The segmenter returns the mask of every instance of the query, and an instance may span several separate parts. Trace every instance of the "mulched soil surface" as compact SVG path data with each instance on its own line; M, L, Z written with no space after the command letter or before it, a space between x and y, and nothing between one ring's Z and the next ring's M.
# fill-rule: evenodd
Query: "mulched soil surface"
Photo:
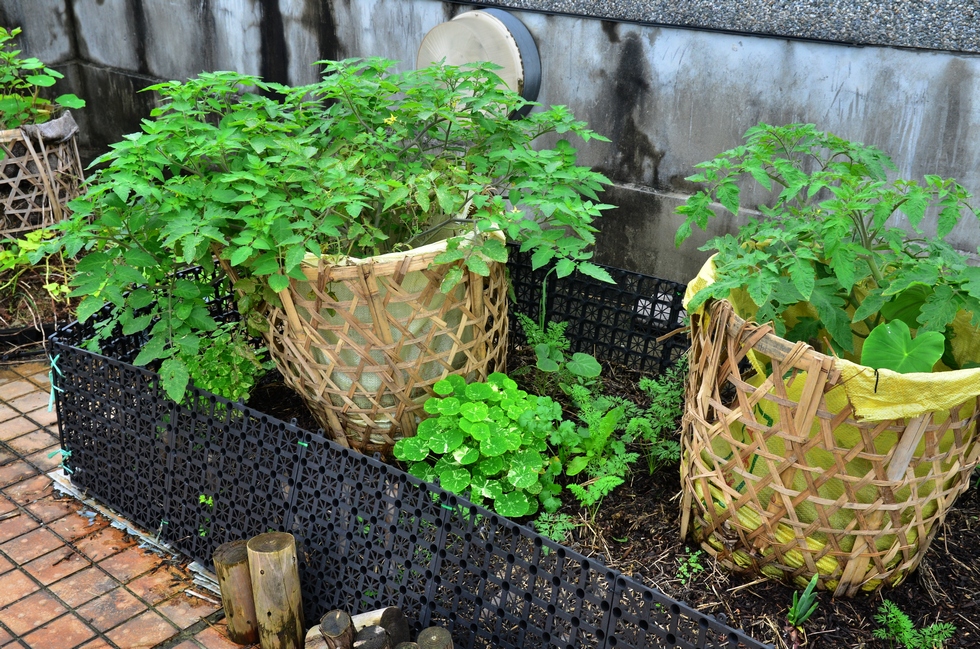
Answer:
M562 511L576 517L581 524L564 543L571 548L658 589L760 640L787 649L793 647L784 627L786 612L796 589L775 581L727 572L703 552L697 562L704 568L685 581L678 567L700 548L679 538L680 502L679 468L675 464L649 476L641 459L632 477L604 500L594 522L589 522L588 514L567 500ZM943 524L918 570L897 587L874 595L863 595L851 599L830 597L829 593L819 593L819 606L806 625L800 646L815 649L843 648L890 649L893 645L872 635L878 626L873 618L883 598L891 600L910 617L918 629L940 621L954 624L958 632L945 646L955 648L980 647L980 507L980 477L975 477L972 486L961 496ZM281 383L281 377L273 371L256 387L248 406L313 431L319 428L300 398ZM603 375L606 392L642 402L642 395L635 387L641 375L624 367L606 367ZM533 364L533 355L528 349L511 349L509 364L511 369Z
M57 277L46 279L41 269L30 269L18 278L16 287L8 287L0 293L0 361L42 354L45 335L74 320L74 308L77 304L77 298L70 301L52 299L44 285L49 281L56 281ZM0 273L0 284L5 283L10 277L5 273Z

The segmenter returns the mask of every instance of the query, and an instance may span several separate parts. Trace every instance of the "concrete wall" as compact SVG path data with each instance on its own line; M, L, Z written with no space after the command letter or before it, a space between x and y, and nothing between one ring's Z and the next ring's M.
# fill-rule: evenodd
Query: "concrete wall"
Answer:
M812 122L839 135L878 146L893 156L904 175L915 178L932 173L954 177L980 195L980 98L980 57L974 54L843 45L629 23L527 11L517 13L537 40L543 67L540 102L565 105L612 141L580 146L581 161L606 173L615 182L606 199L620 207L604 219L597 247L598 261L685 282L698 270L706 255L695 248L707 238L699 236L677 251L672 236L679 221L672 211L692 188L685 180L695 164L739 143L744 130L757 123ZM427 0L5 0L0 7L0 24L24 26L23 49L65 69L73 90L90 102L80 118L92 154L136 128L152 102L152 94L135 92L156 80L187 77L202 70L235 68L278 81L305 83L317 77L311 62L320 58L380 55L411 63L424 32L470 6ZM976 251L980 230L975 222L961 225L950 238L963 250ZM716 222L715 234L736 227L731 217Z

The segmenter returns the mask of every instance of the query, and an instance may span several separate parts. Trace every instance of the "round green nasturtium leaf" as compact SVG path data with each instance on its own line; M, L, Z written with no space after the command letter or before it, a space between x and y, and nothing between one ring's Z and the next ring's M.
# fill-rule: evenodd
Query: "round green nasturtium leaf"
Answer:
M437 475L432 465L426 462L417 462L409 466L409 473L414 476L426 482L431 482L436 479Z
M461 468L454 468L443 471L439 475L440 485L445 489L461 495L470 485L472 479L468 470Z
M507 481L517 489L526 490L538 483L541 471L544 464L544 460L539 453L532 451L522 451L511 455L511 465L507 477Z
M502 455L510 450L506 435L494 435L480 442L480 448L481 454L487 457L494 457Z
M521 448L523 444L523 438L520 433L520 432L514 429L509 429L503 433L503 440L506 445L506 449L510 451L515 451Z
M526 515L530 509L530 504L525 493L515 491L501 496L494 500L494 508L497 513L508 518L518 518Z
M488 377L487 382L491 384L496 385L506 392L510 392L516 390L517 386L516 382L504 373L494 372Z
M494 390L493 387L485 383L472 383L467 386L465 392L466 397L472 401L488 401L494 398L497 394Z
M435 415L440 414L440 411L442 399L433 397L426 400L423 405L423 409L426 413Z
M495 500L503 496L504 492L504 486L502 482L498 480L488 479L483 486L483 491L485 492L487 497Z
M503 469L503 459L499 456L494 456L492 457L486 457L480 461L475 470L485 477L493 477L500 473Z
M900 373L931 372L933 367L943 354L945 341L943 334L936 332L920 332L913 340L909 327L901 319L876 326L864 342L862 352L861 363L874 369L889 369Z
M464 444L452 452L453 459L461 465L467 465L476 462L480 457L479 449Z
M472 422L464 418L459 418L454 421L455 425L460 429L466 433L472 435L472 429L475 424Z
M460 400L454 397L448 397L439 401L441 401L438 407L439 408L438 413L447 416L455 415L459 412L461 405Z
M566 364L567 369L574 375L584 378L596 378L601 372L601 366L595 358L589 354L579 353L575 353L572 357Z
M448 379L444 379L435 383L432 387L433 391L437 394L445 396L453 393L454 388L452 383Z
M438 418L430 418L422 421L419 425L416 432L416 438L429 439L434 434L443 428Z
M482 442L490 437L490 426L486 423L481 422L477 423L471 423L468 433L474 440Z
M453 374L455 375L449 375L445 380L449 382L453 389L453 392L458 396L464 394L466 383L465 379L463 377Z
M393 453L397 459L405 461L418 462L426 459L429 453L429 449L425 440L418 437L400 439L394 446Z
M460 414L466 419L472 422L480 422L486 420L489 414L489 409L487 405L481 402L475 402L471 403L464 403L460 408Z
M443 429L431 436L427 443L429 449L438 454L443 455L452 451L461 446L464 440L464 433L457 428Z

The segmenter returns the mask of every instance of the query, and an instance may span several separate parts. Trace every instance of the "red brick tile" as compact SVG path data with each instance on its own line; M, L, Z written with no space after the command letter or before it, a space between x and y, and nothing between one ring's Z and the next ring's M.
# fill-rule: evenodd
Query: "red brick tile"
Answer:
M65 608L56 599L46 592L41 590L23 599L0 610L0 621L16 635L21 636L41 626L66 612Z
M176 634L177 630L162 617L151 609L107 633L106 637L114 644L129 649L148 649L169 638Z
M0 422L5 422L20 414L12 408L5 404L0 404Z
M36 583L20 570L12 570L0 576L0 606L5 606L18 600L38 590Z
M39 528L15 538L0 545L0 550L17 563L22 565L65 544L63 541L47 529Z
M7 643L14 638L7 632L4 629L0 628L0 647L3 647Z
M52 433L56 433L57 429L57 411L48 411L46 405L31 412L27 413L27 417L31 420L35 422L40 426L49 428Z
M117 588L75 609L78 615L100 631L105 631L114 627L144 611L147 607L133 595L122 588Z
M128 534L114 527L107 527L92 535L85 537L74 542L75 547L81 552L96 562L111 556L136 545Z
M89 516L76 512L48 524L49 529L67 541L72 541L93 534L109 525L109 519L88 510L84 510L93 515Z
M23 435L39 429L38 424L24 417L20 417L0 424L0 441L6 441L14 439Z
M14 567L15 565L4 557L0 555L0 574L5 573Z
M103 569L121 582L126 582L155 568L162 563L162 558L150 552L137 547L132 547L98 563Z
M70 613L60 617L22 638L25 643L33 649L71 649L93 637L95 633L76 616Z
M7 382L0 386L0 400L8 402L21 396L38 389L38 387L26 380L16 380Z
M192 579L182 572L170 566L163 565L153 571L126 584L127 588L138 596L152 605L162 601L177 592L192 585Z
M184 593L181 593L155 606L156 610L164 615L182 629L189 627L205 617L217 611L219 607L199 598L190 596Z
M50 396L49 394L38 389L37 390L12 400L7 401L8 405L22 413L27 413L42 408L47 408Z
M22 460L12 462L0 467L0 490L16 484L31 476L37 475L37 470Z
M49 586L49 590L71 607L77 607L117 587L118 583L115 579L105 573L95 566L80 571Z
M67 497L59 497L57 494L44 498L33 503L26 505L26 509L41 521L46 523L57 519L79 510L83 506L80 502L73 498Z
M0 522L0 543L4 543L39 527L39 524L30 517L22 512L16 515L1 521Z
M212 626L194 636L194 639L202 644L208 649L240 649L240 645L233 642L225 635L226 631L216 626Z
M173 647L172 649L200 649L201 645L198 644L192 640L187 640Z
M61 547L24 565L23 569L44 585L46 586L91 565L90 560L82 555L67 547Z
M25 457L26 460L44 472L50 472L59 466L62 462L62 457L60 453L51 454L59 449L58 444L41 450Z
M0 494L0 515L6 514L13 511L17 509L17 506L10 500L4 496L5 495Z
M101 638L96 638L91 641L78 648L80 649L117 649Z
M7 441L7 445L22 456L28 455L57 444L59 439L42 428Z
M18 456L12 452L4 449L0 447L0 466L8 464L17 460Z
M13 501L23 505L31 503L51 494L53 490L53 485L52 480L45 475L38 474L31 478L26 479L11 486L4 488L4 493Z

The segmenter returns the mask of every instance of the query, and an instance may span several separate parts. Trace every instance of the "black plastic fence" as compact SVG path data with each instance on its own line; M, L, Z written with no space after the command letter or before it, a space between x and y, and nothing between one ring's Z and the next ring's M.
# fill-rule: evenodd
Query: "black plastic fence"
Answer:
M62 331L52 342L59 372L55 373L63 448L71 452L65 463L75 484L147 530L160 530L160 539L207 565L217 544L272 530L292 532L297 538L307 624L334 607L354 613L387 605L399 605L419 629L435 623L451 629L457 647L550 648L664 647L705 648L766 646L692 608L512 522L372 458L342 448L323 437L195 388L184 405L167 400L155 373L128 363L140 348L140 340L120 336L104 347L107 357L77 347L93 333L90 325L75 324ZM633 276L636 281L607 303L590 302L610 295L608 288L570 282L548 289L554 317L573 320L572 336L595 327L601 338L592 344L649 368L662 367L668 360L616 345L621 340L638 340L650 350L673 354L674 346L655 343L654 312L644 312L644 299L660 305L660 292L670 293L668 321L679 321L679 286L651 279L654 292L644 298L635 287L646 287L647 278ZM540 297L540 283L522 274L519 257L510 270L518 293L518 309ZM215 300L216 311L227 305L227 299Z

